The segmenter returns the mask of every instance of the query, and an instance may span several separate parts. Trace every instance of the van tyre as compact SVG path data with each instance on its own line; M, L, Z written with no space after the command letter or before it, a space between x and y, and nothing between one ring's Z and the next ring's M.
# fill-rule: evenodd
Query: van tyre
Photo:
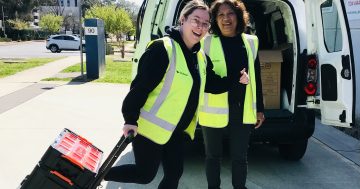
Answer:
M57 45L50 45L50 51L53 53L58 53L59 51L59 49Z
M280 154L284 159L296 161L301 159L304 155L306 151L308 142L308 139L303 139L305 140L295 141L293 143L279 144L278 145L279 152Z

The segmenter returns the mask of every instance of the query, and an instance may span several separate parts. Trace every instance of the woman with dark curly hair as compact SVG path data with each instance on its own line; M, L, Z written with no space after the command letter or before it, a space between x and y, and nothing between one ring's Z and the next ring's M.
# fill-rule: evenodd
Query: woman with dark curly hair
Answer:
M206 173L209 189L220 189L220 164L222 156L222 151L223 131L228 128L230 140L229 140L232 165L232 184L235 189L245 189L247 173L247 152L250 135L252 129L260 127L265 119L263 112L264 107L263 103L260 73L260 65L257 57L258 43L258 37L244 33L249 21L249 15L242 1L236 0L216 0L211 7L211 12L212 16L210 32L211 35L207 36L203 42L203 47L205 52L211 59L214 66L213 70L222 77L227 76L230 83L230 88L228 92L220 94L213 94L205 93L204 102L199 117L199 123L202 127L205 145L206 159Z

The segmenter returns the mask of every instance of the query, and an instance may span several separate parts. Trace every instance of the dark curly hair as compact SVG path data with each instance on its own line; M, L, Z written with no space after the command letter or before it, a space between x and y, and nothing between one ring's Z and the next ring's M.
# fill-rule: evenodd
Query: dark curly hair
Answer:
M219 27L217 24L216 18L219 10L220 6L224 4L228 5L236 14L238 23L236 29L237 34L243 33L245 30L249 22L249 13L248 13L244 4L241 0L217 0L212 3L212 4L210 9L212 17L211 18L211 26L209 30L209 33L214 34L219 36L222 35Z

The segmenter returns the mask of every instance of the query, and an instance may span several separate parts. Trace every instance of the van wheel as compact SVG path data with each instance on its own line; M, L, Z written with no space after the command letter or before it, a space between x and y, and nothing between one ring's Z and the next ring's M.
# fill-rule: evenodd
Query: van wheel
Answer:
M306 151L308 140L309 139L304 139L306 140L294 141L293 143L279 144L278 145L279 152L280 154L284 159L296 161L301 159L304 155Z

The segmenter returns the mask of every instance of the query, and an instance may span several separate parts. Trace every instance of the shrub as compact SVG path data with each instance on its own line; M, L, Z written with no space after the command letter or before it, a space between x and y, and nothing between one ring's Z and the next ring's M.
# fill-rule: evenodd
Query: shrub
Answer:
M0 42L10 42L13 41L9 38L0 38Z
M111 55L109 54L113 55L114 54L114 50L111 44L107 43L106 44L106 55Z

